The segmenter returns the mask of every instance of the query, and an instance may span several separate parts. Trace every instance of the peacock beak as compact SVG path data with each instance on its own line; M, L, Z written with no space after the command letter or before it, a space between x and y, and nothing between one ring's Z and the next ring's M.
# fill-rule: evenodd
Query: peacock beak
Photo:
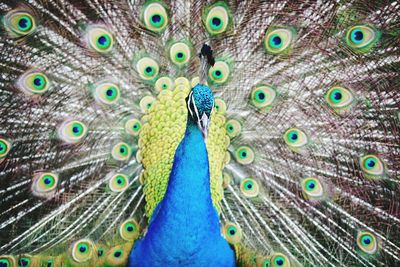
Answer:
M202 132L204 140L207 141L208 134L209 120L208 115L207 117L206 113L203 113L202 117L198 120L198 126Z

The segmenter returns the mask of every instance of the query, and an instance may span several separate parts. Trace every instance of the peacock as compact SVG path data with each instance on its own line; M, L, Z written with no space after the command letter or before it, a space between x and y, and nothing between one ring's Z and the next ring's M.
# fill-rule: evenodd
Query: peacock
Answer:
M343 266L400 266L400 2L385 0L374 1L358 0L269 0L187 0L0 0L0 267L25 266L65 267L164 266L252 266L256 267Z

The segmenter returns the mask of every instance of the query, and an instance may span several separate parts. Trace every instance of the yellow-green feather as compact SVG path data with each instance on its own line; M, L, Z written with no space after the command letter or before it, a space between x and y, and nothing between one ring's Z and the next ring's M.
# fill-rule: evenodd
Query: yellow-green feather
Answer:
M162 199L166 190L176 148L183 137L186 124L187 112L185 100L190 90L190 85L187 79L179 78L175 82L176 87L172 90L167 89L160 92L155 102L149 111L149 113L142 118L143 127L140 133L139 140L140 158L144 168L144 191L146 202L146 215L150 218L156 206ZM211 119L207 144L210 166L210 181L213 203L215 207L219 210L219 202L222 198L222 171L224 167L224 160L228 144L226 136L226 131L224 127L226 119L222 114L218 114L214 109Z

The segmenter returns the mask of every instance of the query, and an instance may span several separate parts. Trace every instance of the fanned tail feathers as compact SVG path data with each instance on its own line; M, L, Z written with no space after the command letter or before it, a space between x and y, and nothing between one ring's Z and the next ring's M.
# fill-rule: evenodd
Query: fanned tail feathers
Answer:
M400 204L399 189L400 151L400 44L400 3L396 1L173 1L33 0L29 1L1 1L2 29L0 33L0 255L0 263L19 264L66 266L125 266L133 242L145 233L149 218L165 193L175 149L183 135L186 116L185 99L190 89L199 82L200 61L197 55L204 43L211 45L215 61L206 78L216 97L207 143L210 162L210 181L213 203L221 217L221 232L235 250L238 266L396 266L400 264Z

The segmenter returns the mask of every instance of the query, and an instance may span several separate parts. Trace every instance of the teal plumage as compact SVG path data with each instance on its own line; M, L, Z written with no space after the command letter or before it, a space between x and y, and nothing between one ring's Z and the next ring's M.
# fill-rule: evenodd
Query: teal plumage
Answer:
M174 255L178 261L192 259L198 261L182 264L200 266L222 257L230 267L233 254L236 266L398 266L400 261L399 135L400 3L396 1L337 0L237 1L128 0L124 1L90 0L2 0L0 8L0 266L128 266L129 259L152 265L151 261ZM205 42L212 47L214 60L209 67L197 56ZM135 247L160 249L150 258L135 258ZM196 111L187 98L192 91L198 114L208 115L202 119L197 117L193 126L190 119ZM199 84L213 91L208 97L193 89ZM169 218L190 218L184 229ZM187 172L191 179L171 179L183 176L176 170ZM193 151L187 158L179 156L181 151ZM191 229L199 235L189 243ZM194 250L193 259L186 254ZM177 200L180 206L170 208Z

